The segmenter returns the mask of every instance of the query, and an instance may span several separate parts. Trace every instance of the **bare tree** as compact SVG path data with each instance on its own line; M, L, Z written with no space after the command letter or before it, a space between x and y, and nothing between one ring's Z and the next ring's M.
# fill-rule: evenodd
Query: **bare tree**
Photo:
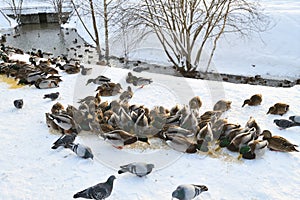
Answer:
M13 13L14 17L19 25L21 22L21 16L22 10L23 0L5 0L5 1L9 6Z
M71 1L71 2L76 13L78 17L84 28L87 32L96 45L96 49L99 56L99 60L102 58L100 42L99 37L98 30L98 26L97 26L95 13L93 1L91 0L89 0L89 2L88 9L84 3L83 5L82 3L81 7L76 5L74 1L72 0ZM88 27L86 25L83 19L82 20L82 15L87 15L91 13L93 26L94 32L94 37L93 35L90 31ZM78 8L80 7L83 11L87 11L88 10L88 13L82 14L83 13L79 13Z
M223 34L228 33L237 32L243 35L251 31L262 31L266 24L266 19L260 10L258 4L244 0L143 0L138 8L139 12L138 16L144 21L144 23L152 29L161 43L166 54L170 60L175 66L177 70L183 73L187 73L195 71L199 65L200 61L203 57L204 51L208 51L209 57L206 66L207 71L214 55L218 41Z
M60 24L64 23L62 22L63 12L63 3L67 2L65 1L67 0L48 0L48 2L52 4L56 13L57 13L58 19L58 23Z
M112 34L113 32L115 42L117 41L122 43L125 63L127 63L129 53L152 31L150 29L146 28L142 21L140 19L136 18L137 14L135 9L133 8L137 5L135 4L131 4L127 1L126 3L120 4L119 3L117 12L115 12L113 16L115 16L111 19L111 23L113 28Z
M127 0L102 0L102 4L98 0L98 5L96 2L95 5L95 12L100 16L103 18L104 30L105 53L105 55L104 55L107 62L109 62L110 51L109 44L109 36L110 30L109 30L113 25L109 23L113 21L112 19L117 18L120 16L120 6L125 3L129 1Z

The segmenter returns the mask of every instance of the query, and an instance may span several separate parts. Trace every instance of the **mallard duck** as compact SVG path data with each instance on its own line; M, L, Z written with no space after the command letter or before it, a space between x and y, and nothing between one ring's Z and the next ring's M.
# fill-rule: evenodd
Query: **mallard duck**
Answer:
M268 143L268 141L266 140L252 140L254 141L250 141L246 146L241 147L240 152L241 153L243 158L246 159L254 159L260 157L264 154L266 149L267 149Z
M81 73L81 74L85 76L86 75L90 75L92 72L92 68L86 68L82 65L80 65Z
M32 84L36 82L38 79L42 79L46 78L47 74L41 71L34 71L36 72L32 72L26 75L26 80L27 82Z
M53 119L50 115L49 113L45 113L46 121L46 125L47 123L48 128L56 131L63 132L63 130L55 123L54 123Z
M200 116L199 115L199 111L202 105L202 102L199 96L197 96L193 97L192 99L190 99L189 103L189 107L192 112L193 112L196 117Z
M272 134L269 130L265 130L262 132L263 138L263 140L267 140L268 142L268 148L271 150L285 152L294 152L292 151L300 152L294 147L298 147L298 145L293 144L286 139L280 136L272 136Z
M152 79L140 77L138 78L137 79L133 81L133 85L136 86L140 86L142 88L146 85L148 85L152 83L153 82Z
M143 138L138 137L123 130L115 130L113 131L101 134L100 135L104 140L109 142L110 143L115 147L119 149L122 149L125 145L129 145L134 143L138 141L144 142L150 145L150 144L147 137Z
M203 185L186 184L182 185L179 185L176 189L176 190L172 192L172 199L175 198L179 200L191 200L195 198L203 192L206 191L208 191L208 188L204 185Z
M173 135L180 135L186 137L191 137L195 136L195 133L189 130L188 130L176 125L171 125L168 124L164 125L164 126L161 131L166 134Z
M76 74L80 72L80 69L79 64L75 63L77 64L71 66L67 69L65 69L65 72L69 74Z
M79 110L73 106L69 105L68 106L66 109L66 114L70 116L71 118L72 116L72 118L76 124L80 124L84 121L85 117L84 113L83 113Z
M250 99L246 99L243 104L242 107L246 106L244 105L255 106L260 105L262 101L262 95L260 94L256 94L252 96L251 95Z
M169 134L165 134L165 140L167 145L173 149L180 152L189 153L195 153L199 150L202 151L207 151L202 149L202 143L200 144L194 143L188 140L185 136L179 135Z
M35 87L39 89L43 89L54 88L59 87L59 86L56 80L47 79L43 79L41 78L39 79L34 83Z
M145 109L139 109L137 115L137 119L135 121L134 125L134 129L136 133L136 134L140 135L143 130L148 127L148 118L147 118Z
M127 90L122 93L121 94L119 97L120 102L124 102L125 103L129 101L133 96L133 92L131 87L129 85L127 89Z
M220 100L214 105L213 110L215 111L219 111L224 112L230 109L231 107L231 105L232 101L222 100Z
M247 122L245 127L248 128L250 128L255 127L256 131L256 135L255 139L257 139L261 133L261 129L260 127L254 118L255 117L250 116L249 120Z
M154 167L154 164L150 164L141 162L136 162L125 165L119 167L121 168L118 172L118 174L121 174L127 172L134 174L139 177L142 177L147 175L151 173Z
M211 123L209 122L198 132L197 136L197 140L198 139L202 138L203 139L207 142L211 142L214 139L213 134L211 127Z
M239 151L242 146L246 144L247 144L254 139L256 131L254 127L249 130L249 131L242 133L239 134L235 136L227 147L230 151L235 151L235 152Z
M60 103L58 102L54 104L51 109L51 113L54 114L58 114L62 112L63 110L64 112L64 106Z
M128 74L126 77L126 83L130 83L128 84L133 83L134 80L138 78L137 77L132 75L131 71L130 73L129 71Z
M78 100L77 103L81 103L80 104L85 102L85 103L89 104L91 102L95 102L95 103L97 106L100 102L101 104L101 98L99 94L98 96L98 92L95 96L86 96L85 98L81 99Z
M295 115L297 116L290 116L289 119L296 123L299 123L300 125L300 116L298 115L299 116Z
M275 104L269 108L268 112L266 113L268 114L281 115L281 116L286 113L289 109L289 105L284 103L277 103Z
M107 83L111 81L111 79L105 76L101 75L99 76L94 79L88 79L87 83L85 84L87 85L91 83L98 84L96 85L101 85L105 83Z
M180 106L177 104L171 108L170 111L170 116L172 116L176 114L180 109Z
M64 114L50 114L49 112L49 116L51 120L52 119L54 123L64 130L70 130L73 126L74 128L75 124L73 118L68 115Z
M99 95L102 96L114 96L120 93L121 93L122 88L120 84L121 83L117 83L109 82L110 83L105 83L99 86L96 90L97 92L98 90Z
M190 112L182 121L181 119L180 126L181 127L185 129L189 130L195 133L198 131L198 121L196 117L193 113L194 112Z

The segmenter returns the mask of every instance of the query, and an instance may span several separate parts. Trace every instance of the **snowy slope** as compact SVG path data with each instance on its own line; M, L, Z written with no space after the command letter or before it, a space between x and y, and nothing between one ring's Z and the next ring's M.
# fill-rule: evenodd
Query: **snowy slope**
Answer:
M94 94L95 85L84 86L82 75L69 75L62 73L63 77L59 88L42 90L27 86L17 89L10 89L6 83L0 82L1 99L0 132L1 143L0 148L1 155L0 160L1 169L0 174L0 199L28 199L32 200L39 199L72 199L73 194L99 182L103 182L112 174L117 176L112 194L108 199L121 200L155 200L171 199L171 193L179 184L188 183L203 184L208 187L208 191L200 195L199 199L209 199L213 200L226 199L284 199L295 200L299 198L300 172L299 173L300 153L284 153L267 151L263 157L255 160L237 160L237 154L223 149L210 155L202 153L189 155L178 153L166 147L160 149L154 148L126 148L120 151L114 148L97 137L84 134L80 135L76 140L91 147L96 157L93 161L81 159L68 149L51 150L51 145L60 135L49 132L45 122L45 112L49 112L55 102L43 99L43 94L59 91L61 95L58 100L65 106L72 104L83 96ZM268 108L275 103L280 101L288 103L291 109L283 118L300 113L300 109L298 105L300 96L300 87L296 86L292 88L276 88L225 83L181 78L147 73L138 74L138 76L153 77L154 83L141 89L135 89L134 97L129 103L136 103L151 107L155 105L163 105L169 108L177 103L185 105L192 96L199 95L203 102L201 113L211 109L214 103L222 98L232 101L232 109L225 113L231 123L240 123L243 127L251 115L257 120L262 129L268 129L275 135L281 135L296 144L300 144L299 126L285 130L280 130L271 122L279 116L266 115ZM144 178L139 178L129 174L117 175L117 165L126 164L132 160L146 160L157 165L153 173ZM124 79L128 71L123 69L93 66L94 75L86 78L94 78L95 73L107 76L121 83L123 88L127 87ZM262 93L263 101L261 106L240 108L244 99L256 93ZM13 99L24 98L24 108L18 111L13 105Z

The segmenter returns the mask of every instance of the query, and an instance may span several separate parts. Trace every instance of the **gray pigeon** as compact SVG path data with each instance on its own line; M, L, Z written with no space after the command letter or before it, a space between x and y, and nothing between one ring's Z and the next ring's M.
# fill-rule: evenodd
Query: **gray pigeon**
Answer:
M77 193L72 197L75 198L82 198L91 199L102 200L110 196L111 193L113 188L113 181L117 178L113 175L108 178L108 180L104 183L100 183Z
M289 119L296 123L299 123L300 125L300 116L299 115L297 116L290 116Z
M54 93L46 94L45 94L43 98L45 98L43 99L49 98L53 101L57 99L59 96L59 92Z
M18 100L14 100L14 102L13 102L15 107L19 109L21 109L22 108L24 103L23 100L24 99L16 99Z
M88 147L80 144L76 144L72 143L67 147L69 148L80 157L86 159L91 158L92 160L94 156L93 155L91 148Z
M62 146L66 148L70 146L74 141L77 135L76 133L73 133L69 134L64 134L53 143L52 149L56 149L61 146Z
M274 122L277 126L283 129L289 128L295 126L300 126L300 124L295 123L294 121L283 119L275 119Z
M149 164L140 162L135 162L122 166L119 167L121 168L118 172L118 174L123 174L121 173L129 172L138 176L138 177L142 177L147 175L151 173L154 166L153 164Z
M172 196L172 198L176 198L180 200L190 200L194 199L194 198L202 193L202 192L207 191L208 191L208 188L204 185L203 185L186 184L182 185L179 185L175 191L173 191Z

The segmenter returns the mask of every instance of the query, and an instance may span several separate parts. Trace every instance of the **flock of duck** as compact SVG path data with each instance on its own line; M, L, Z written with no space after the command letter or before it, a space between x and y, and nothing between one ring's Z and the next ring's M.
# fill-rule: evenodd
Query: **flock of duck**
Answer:
M53 105L50 112L45 114L47 126L51 129L60 132L61 136L53 143L52 150L61 147L68 148L80 157L86 159L94 157L91 148L75 142L77 135L84 131L92 132L119 149L135 143L143 143L151 146L151 139L159 138L164 144L177 151L187 153L207 152L212 150L214 144L218 144L216 151L226 147L229 151L238 152L245 159L254 159L263 154L267 148L271 150L285 152L298 151L295 144L280 136L273 136L269 130L262 130L254 118L250 117L245 126L231 122L221 116L231 108L231 101L225 100L220 100L214 105L213 109L200 114L202 102L198 95L189 100L188 105L174 105L170 110L160 105L150 109L144 105L130 104L130 99L134 96L133 86L141 88L154 82L150 79L134 76L130 71L126 78L126 82L129 86L124 91L121 84L112 82L110 78L102 75L86 81L86 85L95 84L96 94L78 100L79 107L69 105L65 108L59 101ZM78 73L85 75L91 74L91 68L85 68L76 61L74 65L66 58L41 59L44 54L40 51L35 53L31 52L29 62L25 62L10 60L9 53L18 51L2 44L0 52L0 73L16 79L19 84L25 84L34 85L39 89L58 87L59 82L61 81L57 67L69 74ZM111 175L105 183L100 183L75 194L74 198L104 199L110 196L113 186L113 182L116 177ZM172 198L183 200L193 199L201 193L208 190L207 186L190 184L178 186L172 194ZM148 163L135 162L120 166L119 174L129 172L140 177L150 174L155 165ZM274 122L279 128L284 129L300 125L300 116L290 116L289 119L275 119ZM284 103L277 103L270 107L266 114L283 115L287 113L290 106ZM257 106L262 103L262 94L256 94L244 101L243 106ZM45 94L43 98L48 98L54 101L60 96L59 92ZM18 99L13 102L16 108L21 109L24 103L22 99ZM101 100L106 96L117 96L118 98L109 102Z

